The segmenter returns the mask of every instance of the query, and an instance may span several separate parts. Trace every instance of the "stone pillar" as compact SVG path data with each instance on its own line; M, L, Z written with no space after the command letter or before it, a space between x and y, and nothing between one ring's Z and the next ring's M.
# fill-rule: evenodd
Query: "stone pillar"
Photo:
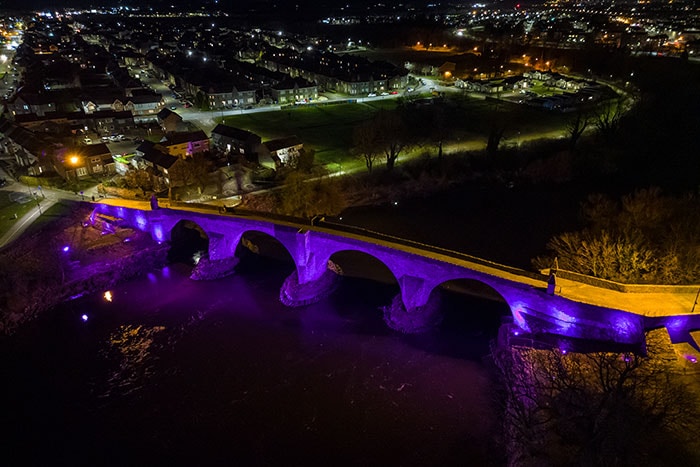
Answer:
M441 322L443 317L440 311L440 300L438 295L434 295L423 305L410 308L407 309L404 305L401 295L396 295L391 304L382 308L385 323L392 329L407 334L416 334L428 331L437 327Z
M190 279L197 280L212 280L217 279L231 275L235 272L235 268L239 262L239 258L235 256L232 256L227 258L217 259L201 258L194 268L190 276Z
M301 306L317 302L331 294L337 286L338 276L328 268L328 257L323 250L323 244L314 244L312 232L299 232L296 238L296 248L292 251L297 269L285 280L280 292L280 301L288 306Z
M317 279L301 283L299 282L297 271L294 271L290 276L285 279L280 291L280 301L284 304L291 307L296 307L311 304L319 301L327 297L334 291L337 286L339 278L333 271L326 269Z
M382 308L384 315L384 320L389 327L397 331L410 334L425 332L438 326L442 319L440 311L440 304L439 295L431 293L433 287L422 278L405 275L398 280L401 288L401 294L396 296L390 305Z

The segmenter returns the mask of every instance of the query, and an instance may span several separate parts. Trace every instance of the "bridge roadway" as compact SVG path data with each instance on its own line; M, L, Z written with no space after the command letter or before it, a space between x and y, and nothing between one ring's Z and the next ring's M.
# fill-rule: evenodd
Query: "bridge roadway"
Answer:
M360 250L374 256L388 266L400 283L403 313L426 310L432 288L447 280L460 278L475 279L490 286L503 297L513 313L515 322L526 331L548 333L578 338L619 339L628 343L639 339L647 329L666 327L674 340L686 341L697 347L688 332L700 329L700 304L696 304L700 286L621 286L634 291L613 290L616 284L601 286L605 281L568 274L564 277L557 277L554 295L546 293L548 276L500 264L464 254L352 227L322 222L320 226L248 214L220 213L210 207L180 204L169 209L166 201L153 212L149 202L107 199L96 203L96 211L128 220L123 208L137 210L158 225L160 240L169 240L171 230L179 220L189 220L199 224L208 235L227 230L213 222L237 222L248 227L236 227L240 231L235 238L214 241L220 250L224 244L231 255L245 230L260 230L260 225L274 225L279 230L269 230L290 252L296 263L298 274L289 294L281 293L282 301L295 305L312 302L313 294L323 295L319 290L303 291L299 297L293 297L296 290L308 283L320 282L321 275L331 254L344 249ZM314 252L335 241L325 254L318 254L317 264L313 264ZM409 259L397 260L398 252L407 254ZM141 219L139 229L150 229ZM454 272L455 267L464 273ZM210 254L215 255L210 245Z

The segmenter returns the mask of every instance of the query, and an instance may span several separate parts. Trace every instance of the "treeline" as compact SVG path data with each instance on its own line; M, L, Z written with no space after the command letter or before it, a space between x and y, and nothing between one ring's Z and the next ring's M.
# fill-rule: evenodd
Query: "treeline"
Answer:
M593 194L582 204L582 215L586 222L586 227L579 231L562 233L552 238L547 245L550 254L533 259L533 265L539 269L552 267L555 257L560 268L623 283L687 284L700 282L700 198L696 193L676 196L663 195L658 187L636 191L617 200L601 194Z
M647 356L630 353L602 352L576 353L558 349L544 350L513 346L495 348L492 353L498 380L494 393L500 412L502 449L508 465L529 466L605 466L655 465L694 466L700 462L696 433L698 429L698 409L695 392L698 388L683 373L685 363L679 361L668 341L658 334L650 333Z

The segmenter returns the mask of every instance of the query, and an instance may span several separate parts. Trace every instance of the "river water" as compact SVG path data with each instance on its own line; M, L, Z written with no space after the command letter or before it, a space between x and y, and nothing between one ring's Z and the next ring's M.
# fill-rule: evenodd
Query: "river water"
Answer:
M395 284L345 277L336 293L322 302L299 309L287 308L278 301L279 287L292 269L290 264L247 254L234 276L206 283L188 280L189 267L177 263L112 289L109 302L102 293L83 297L53 309L0 344L5 408L2 413L4 458L17 465L379 465L499 465L501 461L493 442L498 423L492 404L492 382L485 359L502 315L508 312L504 304L446 291L443 301L445 319L440 329L422 336L403 336L385 327L379 307L388 304L398 290Z

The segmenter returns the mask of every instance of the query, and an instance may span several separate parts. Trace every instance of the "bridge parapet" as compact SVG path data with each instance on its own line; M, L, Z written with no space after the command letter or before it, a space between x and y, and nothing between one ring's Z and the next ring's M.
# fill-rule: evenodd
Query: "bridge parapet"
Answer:
M348 250L356 250L372 256L384 264L396 279L401 291L400 296L394 300L394 310L403 309L417 324L433 322L431 296L434 289L447 281L462 279L474 280L487 285L500 295L510 308L516 324L525 330L594 339L610 339L627 342L643 339L643 331L648 325L644 317L689 313L696 297L693 293L674 294L671 301L668 294L640 293L629 294L584 283L558 278L559 290L555 296L546 294L546 276L503 265L456 252L382 235L363 235L355 229L331 230L328 225L318 226L254 216L219 215L205 211L143 208L110 204L98 204L95 210L119 218L144 231L149 231L156 241L169 241L173 227L183 220L189 220L201 226L210 239L210 259L221 260L232 257L245 232L257 230L276 239L288 250L297 270L285 281L280 294L282 301L290 305L306 304L325 297L335 286L335 275L328 270L328 262L335 253ZM415 313L427 313L423 318Z

